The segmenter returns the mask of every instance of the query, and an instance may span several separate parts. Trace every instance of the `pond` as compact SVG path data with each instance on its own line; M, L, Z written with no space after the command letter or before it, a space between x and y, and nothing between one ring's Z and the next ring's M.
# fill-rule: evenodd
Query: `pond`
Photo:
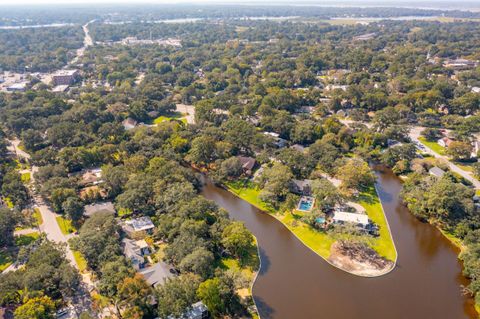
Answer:
M256 208L225 190L206 182L202 194L227 210L233 219L243 221L257 238L259 243L261 259L261 270L253 289L253 294L262 318L306 318L347 319L351 318L388 319L442 318L449 319L476 318L473 299L462 294L462 287L469 283L461 274L462 266L457 257L458 251L437 229L416 219L401 202L399 195L402 186L400 180L388 170L379 168L377 172L378 179L377 186L391 229L399 256L396 268L387 275L375 278L363 278L348 274L331 266L301 243L290 231L274 218Z

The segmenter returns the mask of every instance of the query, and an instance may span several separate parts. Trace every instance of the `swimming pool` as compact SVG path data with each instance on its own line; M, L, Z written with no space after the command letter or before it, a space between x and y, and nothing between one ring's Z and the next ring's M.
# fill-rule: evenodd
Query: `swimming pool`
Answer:
M314 198L312 197L303 196L300 200L297 209L300 211L310 212L313 208L314 202Z
M316 222L320 224L324 224L325 222L325 218L323 217L318 217L317 219L316 217Z

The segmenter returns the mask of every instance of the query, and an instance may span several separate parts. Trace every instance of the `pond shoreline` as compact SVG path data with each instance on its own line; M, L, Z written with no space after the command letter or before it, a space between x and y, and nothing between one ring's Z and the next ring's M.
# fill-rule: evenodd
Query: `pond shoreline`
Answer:
M242 197L233 190L226 185L222 184L219 185L215 184L216 187L219 187L227 191L242 200L252 205L257 208L263 213L267 214L273 217L278 221L285 227L305 246L311 251L320 257L331 266L352 275L365 278L374 278L384 276L388 274L394 270L397 262L398 257L398 253L395 246L389 225L388 220L386 216L382 204L381 206L383 215L386 221L387 226L391 241L392 241L395 252L395 256L394 260L390 260L388 266L382 269L372 269L369 271L362 271L362 272L351 270L341 266L340 267L341 263L335 264L334 260L331 260L330 256L324 256L312 247L294 231L290 229L289 225L284 222L277 213L267 211L262 207ZM381 201L375 188L376 195L381 205L381 202ZM351 259L351 263L355 263L355 261Z

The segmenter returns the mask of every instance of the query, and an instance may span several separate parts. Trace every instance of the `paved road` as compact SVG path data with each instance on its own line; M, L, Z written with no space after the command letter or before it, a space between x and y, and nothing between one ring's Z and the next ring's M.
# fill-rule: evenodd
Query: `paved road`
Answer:
M422 143L419 139L421 131L425 128L416 126L412 127L409 133L409 137L414 141L420 143L424 146L427 153L437 158L442 159L448 164L450 170L460 175L472 183L477 190L480 189L480 181L474 178L471 173L464 170L459 167L450 161L450 159L446 156L441 155L437 153Z

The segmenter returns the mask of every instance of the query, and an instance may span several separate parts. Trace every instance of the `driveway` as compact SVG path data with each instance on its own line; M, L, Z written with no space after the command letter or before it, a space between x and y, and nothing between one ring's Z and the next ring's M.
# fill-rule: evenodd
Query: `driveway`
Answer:
M415 142L422 144L425 148L425 152L437 158L444 160L448 165L450 170L460 175L467 180L470 181L477 190L480 189L480 181L476 179L468 172L462 169L450 161L450 160L447 156L441 155L437 153L422 143L419 139L421 131L425 128L422 127L415 126L411 128L409 133L409 137Z

